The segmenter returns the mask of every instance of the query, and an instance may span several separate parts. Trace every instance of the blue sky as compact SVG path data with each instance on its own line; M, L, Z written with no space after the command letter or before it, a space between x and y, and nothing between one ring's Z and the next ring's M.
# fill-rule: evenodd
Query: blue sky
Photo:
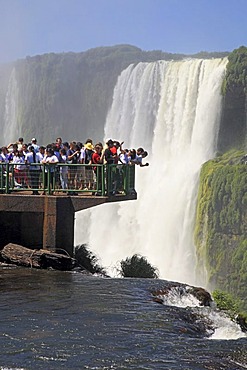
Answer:
M160 50L168 52L190 54L202 51L230 51L242 45L247 45L247 0L0 0L0 63L30 56L52 52L66 52L70 51L79 52L100 46L108 46L120 44L129 44L134 45L144 50Z

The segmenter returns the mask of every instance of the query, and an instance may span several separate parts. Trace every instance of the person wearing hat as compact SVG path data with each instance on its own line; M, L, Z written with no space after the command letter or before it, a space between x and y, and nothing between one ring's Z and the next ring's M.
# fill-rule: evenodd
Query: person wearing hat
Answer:
M75 141L69 143L69 149L67 152L67 157L68 163L69 163L74 165L79 163L80 161L80 148L76 143ZM70 166L68 169L68 188L69 190L77 188L76 187L77 167L78 166ZM73 192L70 192L70 195L77 195Z
M36 138L32 138L31 142L31 146L32 146L36 154L37 153L39 152L39 145L37 145L37 139Z
M86 186L84 190L94 189L93 188L93 171L91 166L90 165L92 162L92 156L94 152L94 148L93 143L91 139L88 139L84 145L84 158L85 158L84 162L87 166L85 168L85 184Z

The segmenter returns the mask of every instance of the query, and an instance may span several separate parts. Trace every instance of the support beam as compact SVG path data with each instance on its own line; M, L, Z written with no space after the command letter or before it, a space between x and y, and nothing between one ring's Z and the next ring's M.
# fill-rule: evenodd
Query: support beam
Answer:
M61 252L62 248L71 256L73 256L74 240L74 226L75 212L81 210L90 208L104 203L117 202L137 199L136 193L127 195L103 196L39 196L22 194L0 194L0 250L9 243L19 244L25 247L33 249L47 249L51 251Z
M50 196L46 196L44 203L44 210L43 233L43 248L46 249L59 252L62 249L66 251L69 255L73 256L74 229L74 222L75 214L73 206L70 197L62 198L54 197Z

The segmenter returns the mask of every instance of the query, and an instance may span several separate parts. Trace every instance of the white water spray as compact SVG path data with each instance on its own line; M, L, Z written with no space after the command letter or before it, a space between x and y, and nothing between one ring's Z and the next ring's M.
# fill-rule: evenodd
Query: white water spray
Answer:
M3 135L3 145L6 145L17 140L18 130L17 116L18 112L18 92L19 94L18 87L16 77L16 73L15 68L14 68L11 73L9 81L8 88L5 100L4 130Z
M142 146L149 151L149 167L136 168L136 188L139 200L116 204L99 206L91 210L83 211L76 215L75 245L88 242L92 249L101 257L103 265L112 268L120 260L137 253L146 256L149 262L159 268L160 278L196 284L195 267L196 262L193 238L194 216L199 174L202 163L213 157L215 153L221 110L221 97L220 90L227 59L217 59L213 60L190 60L175 62L140 63L136 66L130 65L120 76L114 91L113 101L105 126L105 138L124 140L124 146L129 148Z
M193 312L201 319L209 324L211 328L207 330L209 335L209 339L216 339L233 340L241 338L247 338L247 334L242 331L239 325L228 316L225 312L218 310L215 302L211 303L211 307L206 306L202 306L199 301L190 291L191 287L187 287L183 288L178 286L170 289L165 294L161 294L157 296L162 302L164 305L180 307L181 308L191 308L191 312Z

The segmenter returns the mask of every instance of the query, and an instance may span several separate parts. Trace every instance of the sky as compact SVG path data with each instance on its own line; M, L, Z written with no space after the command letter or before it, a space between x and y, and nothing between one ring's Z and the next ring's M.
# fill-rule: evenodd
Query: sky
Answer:
M55 52L81 52L93 48L103 46L111 46L119 44L128 44L136 46L144 50L159 50L172 53L192 54L202 51L231 51L243 45L247 46L247 0L0 0L0 63L6 62L40 54Z

